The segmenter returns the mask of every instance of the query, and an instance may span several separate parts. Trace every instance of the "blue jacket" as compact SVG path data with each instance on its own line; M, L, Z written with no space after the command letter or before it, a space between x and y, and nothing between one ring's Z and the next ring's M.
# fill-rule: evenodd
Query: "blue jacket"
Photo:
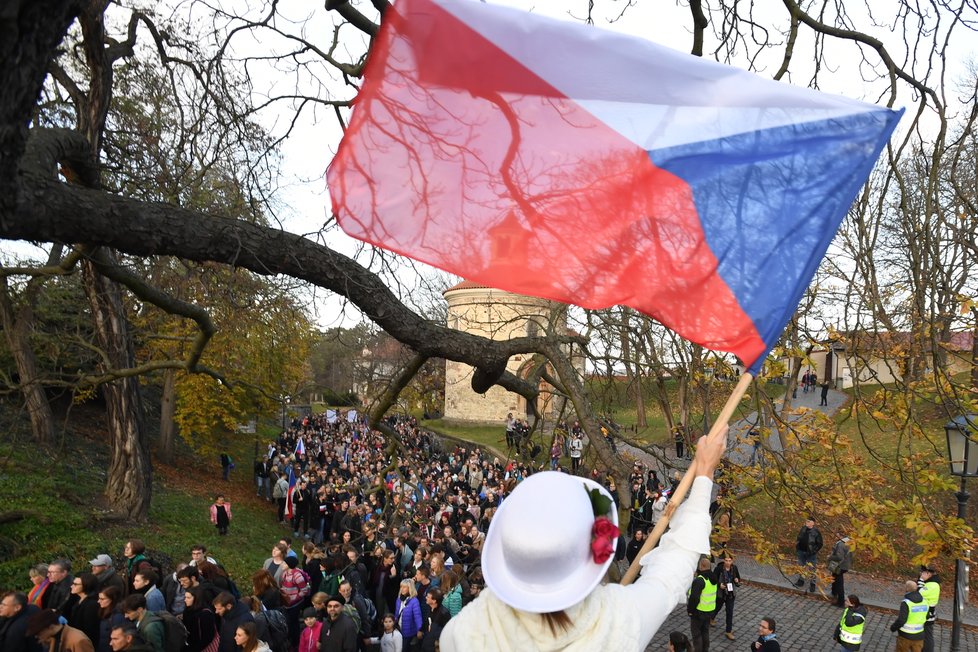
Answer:
M398 597L395 606L395 620L400 626L400 630L405 640L415 637L422 627L422 615L419 601L414 597L409 598L406 602L402 603L402 598Z

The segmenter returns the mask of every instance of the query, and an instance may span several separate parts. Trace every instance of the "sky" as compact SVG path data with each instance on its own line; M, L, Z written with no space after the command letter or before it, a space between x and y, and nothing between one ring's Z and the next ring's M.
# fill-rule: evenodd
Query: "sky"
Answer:
M330 208L324 173L342 135L332 111L321 108L306 113L295 126L293 136L284 141L281 150L282 174L279 181L280 218L285 229L315 236L329 216ZM689 22L687 8L672 0L596 0L593 17L596 26L649 39L688 53L693 39L685 27ZM878 88L863 82L854 45L827 49L828 63L822 89L869 101L878 101ZM292 20L296 28L309 38L323 44L328 43L337 15L323 12L321 3L309 3L303 0L283 0L278 4L281 15ZM494 4L508 5L566 20L584 21L590 3L586 0L493 0ZM291 75L253 65L255 101L262 101L269 89L287 89L295 81ZM320 290L316 295L317 321L324 327L338 324L339 301ZM783 15L784 8L779 0L755 0L750 4L760 25L767 17ZM335 228L323 237L328 245L347 255L354 254L359 245ZM363 49L363 35L347 29L350 39L340 47L336 58L348 61ZM257 38L245 38L235 41L234 47L240 54L257 52L275 41L266 34ZM289 117L285 110L262 112L260 120L273 133L280 132ZM881 39L890 47L899 47L899 42L888 23L879 15L879 25L870 29L870 35ZM770 76L780 62L780 48L774 48L769 54L758 57L754 63L762 73ZM963 63L973 58L974 50L960 37L952 48L951 60ZM350 97L351 90L335 81L311 88L312 92ZM237 8L248 6L260 13L265 5L252 0L217 0L216 4ZM805 61L799 56L791 81L805 86L812 71L803 69ZM200 11L192 2L177 0L172 5L176 12ZM741 46L732 52L733 62L744 67L747 53ZM22 252L37 251L26 246L3 243L1 250ZM807 29L795 49L801 52L811 50ZM400 274L409 287L415 283L414 274L405 268ZM858 13L865 10L863 3L847 3L847 10ZM870 0L868 7L892 6L890 0ZM862 27L868 24L864 16L853 15L853 21ZM706 50L716 47L715 40L708 36ZM356 4L369 11L369 3L359 0ZM355 320L359 318L355 312L344 318ZM777 41L781 36L772 34L772 40Z

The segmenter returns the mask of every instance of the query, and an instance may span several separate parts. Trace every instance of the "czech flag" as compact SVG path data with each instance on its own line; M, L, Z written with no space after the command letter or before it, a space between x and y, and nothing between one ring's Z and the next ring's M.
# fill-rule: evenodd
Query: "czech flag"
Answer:
M303 437L299 436L297 442L295 450L295 455L297 458L305 455L305 449Z
M327 174L334 211L349 235L425 262L486 286L597 309L619 304L632 306L707 348L732 352L756 373L796 307L841 222L901 116L900 112L771 80L627 36L505 8L462 0L398 0L386 13L346 135Z
M293 495L297 485L297 480L295 475L291 466L289 466L288 471L289 489L286 497L285 514L286 519L289 520L293 519L295 515Z

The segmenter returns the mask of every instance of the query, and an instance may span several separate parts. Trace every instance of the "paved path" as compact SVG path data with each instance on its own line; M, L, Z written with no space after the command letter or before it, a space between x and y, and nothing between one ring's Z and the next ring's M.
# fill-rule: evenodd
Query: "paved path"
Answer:
M757 625L762 617L773 617L777 623L777 633L783 652L835 652L839 646L831 640L842 611L823 599L810 597L805 594L778 590L764 584L748 581L739 591L735 604L733 633L737 640L731 641L724 637L724 612L718 614L717 625L711 629L711 652L745 652L757 636ZM895 635L888 630L895 617L895 612L870 607L861 652L891 652L895 645ZM668 634L675 629L690 634L689 620L686 614L685 605L681 605L671 614L646 650L660 652L667 649ZM939 622L935 630L935 649L942 652L950 651L951 624ZM969 628L962 628L961 651L978 651L978 632ZM890 601L895 605L900 598L897 596ZM742 575L747 576L741 564Z

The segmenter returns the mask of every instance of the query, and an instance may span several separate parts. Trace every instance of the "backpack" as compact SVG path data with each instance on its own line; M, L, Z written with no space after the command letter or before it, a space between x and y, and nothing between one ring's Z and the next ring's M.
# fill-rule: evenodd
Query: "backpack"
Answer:
M324 577L318 590L325 593L328 595L334 595L338 594L339 585L342 579L343 579L341 574L337 572L332 572Z
M285 615L281 610L265 610L254 615L256 620L260 618L264 620L267 626L270 640L266 641L273 652L288 652L289 646L289 640L288 627Z
M162 622L164 626L164 645L166 652L182 652L185 648L187 642L188 634L187 630L183 623L171 613L167 611L160 611L155 613Z
M354 622L358 633L362 631L362 624L360 615L358 611L353 603L348 603L343 606L343 612L347 614Z
M293 569L288 569L281 575L281 589L288 606L291 607L298 604L310 594L311 588L309 585L309 576L304 570L297 568Z
M361 596L364 602L366 609L368 620L370 627L373 627L377 620L378 614L377 610L373 602L370 598Z

